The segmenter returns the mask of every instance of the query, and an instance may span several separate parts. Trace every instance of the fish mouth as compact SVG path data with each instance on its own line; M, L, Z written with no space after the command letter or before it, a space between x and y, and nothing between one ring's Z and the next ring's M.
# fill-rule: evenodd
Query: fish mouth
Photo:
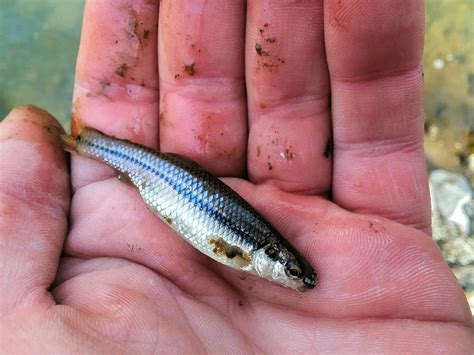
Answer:
M315 274L314 274L310 276L305 276L303 279L304 288L308 289L312 289L316 287L317 283L317 279Z

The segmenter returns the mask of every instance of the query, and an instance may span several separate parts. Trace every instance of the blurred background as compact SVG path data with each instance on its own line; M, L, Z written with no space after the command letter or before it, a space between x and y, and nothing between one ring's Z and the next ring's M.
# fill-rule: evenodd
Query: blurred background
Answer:
M424 60L425 98L425 146L430 175L430 187L432 195L433 223L433 236L443 252L445 258L464 289L474 313L474 239L473 235L474 201L473 195L474 171L474 0L426 0L426 34ZM62 122L67 130L69 123L75 62L78 48L84 0L0 0L0 121L16 104L31 103L46 109Z

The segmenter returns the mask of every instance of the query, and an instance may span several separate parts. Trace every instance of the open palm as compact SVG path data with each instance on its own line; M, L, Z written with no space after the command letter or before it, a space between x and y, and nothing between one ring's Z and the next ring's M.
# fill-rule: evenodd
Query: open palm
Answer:
M49 114L30 106L16 108L0 126L1 251L2 265L1 342L4 349L32 351L229 353L234 352L329 352L468 351L471 341L469 310L462 292L429 235L429 199L422 147L422 77L420 65L423 34L423 5L416 1L313 2L248 2L232 1L187 2L123 1L88 1L76 78L73 125L77 120L120 138L126 138L165 151L176 151L190 156L221 177L255 207L308 258L319 274L319 286L303 294L225 267L198 253L149 212L134 189L118 181L105 165L76 156L72 157L71 179L57 137L60 130Z

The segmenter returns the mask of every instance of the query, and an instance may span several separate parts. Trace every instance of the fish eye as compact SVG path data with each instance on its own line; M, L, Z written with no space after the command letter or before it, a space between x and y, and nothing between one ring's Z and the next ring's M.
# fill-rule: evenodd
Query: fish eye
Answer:
M302 271L297 265L291 264L287 266L286 272L289 277L294 279L298 279L302 277Z

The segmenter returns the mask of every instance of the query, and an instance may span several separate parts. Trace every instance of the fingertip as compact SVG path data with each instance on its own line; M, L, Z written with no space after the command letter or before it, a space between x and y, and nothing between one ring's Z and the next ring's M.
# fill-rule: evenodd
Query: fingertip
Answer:
M47 111L41 108L31 104L24 104L18 105L13 107L12 109L5 118L4 122L8 121L18 119L19 116L24 116L29 117L33 119L38 119L49 120L53 124L58 127L62 127L58 121Z
M9 140L11 144L4 145L5 161L13 170L13 165L10 160L14 157L18 158L16 166L18 169L22 169L22 157L29 148L34 148L35 153L38 153L38 161L43 161L42 166L49 166L50 163L61 170L66 170L68 162L67 155L62 148L60 141L60 135L66 133L61 124L48 112L43 109L33 105L25 104L14 107L5 118L0 129L0 143L7 143ZM9 150L18 151L18 156L14 153L8 154ZM23 145L19 142L25 142L28 145Z
M29 138L33 138L39 134L35 130L30 128L40 126L44 132L43 133L49 136L58 136L61 134L65 133L64 129L60 123L48 112L43 109L33 105L26 104L16 106L8 113L3 122L2 130L0 130L0 134L14 133L11 131L16 131L18 137Z

